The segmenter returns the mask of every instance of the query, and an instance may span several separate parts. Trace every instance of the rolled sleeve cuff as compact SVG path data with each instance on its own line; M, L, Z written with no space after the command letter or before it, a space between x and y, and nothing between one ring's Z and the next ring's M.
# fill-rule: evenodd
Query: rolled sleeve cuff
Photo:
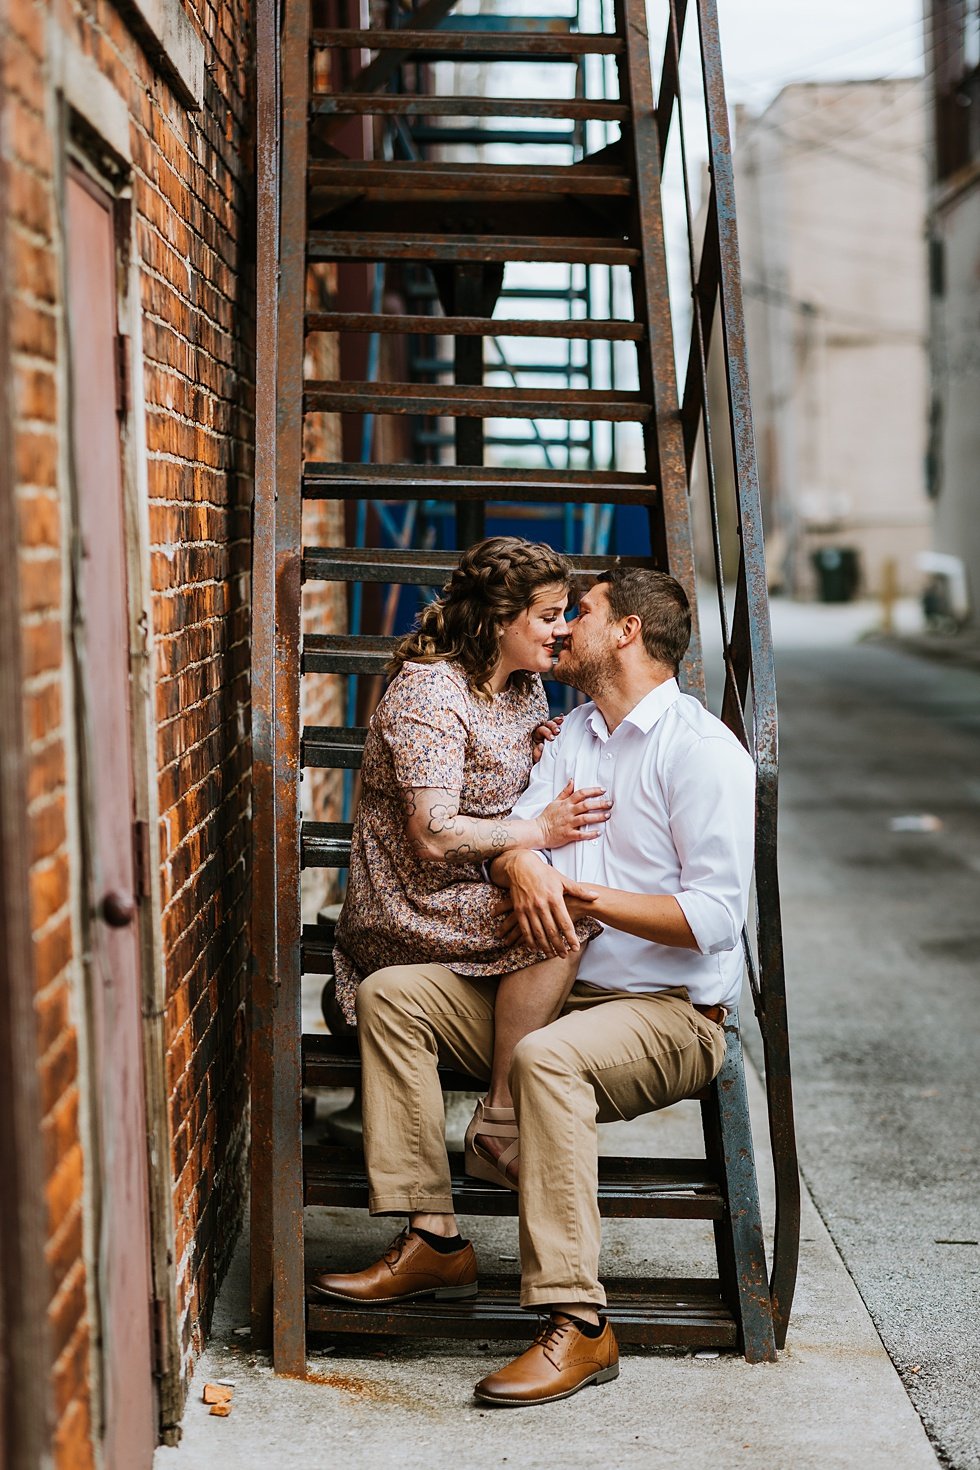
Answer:
M737 924L731 912L724 903L703 893L689 890L674 895L685 917L702 955L712 955L736 949L741 937L741 924Z

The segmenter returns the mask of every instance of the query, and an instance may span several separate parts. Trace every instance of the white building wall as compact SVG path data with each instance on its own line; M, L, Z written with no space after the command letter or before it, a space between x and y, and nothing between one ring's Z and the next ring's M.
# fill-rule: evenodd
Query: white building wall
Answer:
M865 590L878 591L893 561L903 590L919 590L916 554L930 543L931 511L925 488L928 385L925 217L924 92L916 79L788 86L760 117L738 116L735 161L752 395L773 577L800 595L815 591L812 551L825 546L853 546L859 553Z
M933 298L933 382L935 397L935 549L960 557L965 563L973 626L980 624L980 169L976 169L957 189L938 199L932 228L943 249L942 294Z

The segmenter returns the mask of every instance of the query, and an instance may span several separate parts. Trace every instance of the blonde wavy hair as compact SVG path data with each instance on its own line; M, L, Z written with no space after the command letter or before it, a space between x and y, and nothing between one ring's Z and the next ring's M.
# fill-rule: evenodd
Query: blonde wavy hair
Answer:
M549 546L515 537L497 536L480 541L465 552L442 590L442 595L421 610L413 630L398 645L387 668L390 676L396 675L406 662L452 661L462 668L472 689L479 697L490 698L489 679L500 658L500 630L533 603L544 587L557 586L567 593L572 589L573 570L569 560ZM519 671L511 677L515 686L524 690L530 687L533 675Z

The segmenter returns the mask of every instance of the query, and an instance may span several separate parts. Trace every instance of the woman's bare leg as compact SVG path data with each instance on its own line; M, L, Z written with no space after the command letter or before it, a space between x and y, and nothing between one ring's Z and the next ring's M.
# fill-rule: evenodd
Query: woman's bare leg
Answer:
M502 977L496 991L494 1018L494 1047L490 1085L486 1101L490 1107L513 1107L509 1085L509 1072L514 1049L518 1041L531 1032L548 1024L557 1018L574 982L582 950L562 958L552 958Z
M502 977L497 986L494 1015L494 1046L490 1084L485 1103L489 1108L513 1108L513 1102L509 1085L509 1072L514 1049L523 1037L556 1019L574 983L582 950L563 958L552 958ZM497 1159L509 1145L508 1138L479 1133L480 1148ZM509 1171L516 1178L516 1161Z

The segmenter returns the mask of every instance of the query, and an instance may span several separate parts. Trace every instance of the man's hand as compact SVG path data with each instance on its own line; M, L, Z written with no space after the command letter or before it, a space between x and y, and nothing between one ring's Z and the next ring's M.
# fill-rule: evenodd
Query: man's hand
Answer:
M548 955L562 958L580 948L569 903L575 908L577 917L586 912L596 896L592 890L564 877L533 853L517 850L494 861L494 878L509 889L498 910L506 919L502 937L516 941L520 936L531 947Z

